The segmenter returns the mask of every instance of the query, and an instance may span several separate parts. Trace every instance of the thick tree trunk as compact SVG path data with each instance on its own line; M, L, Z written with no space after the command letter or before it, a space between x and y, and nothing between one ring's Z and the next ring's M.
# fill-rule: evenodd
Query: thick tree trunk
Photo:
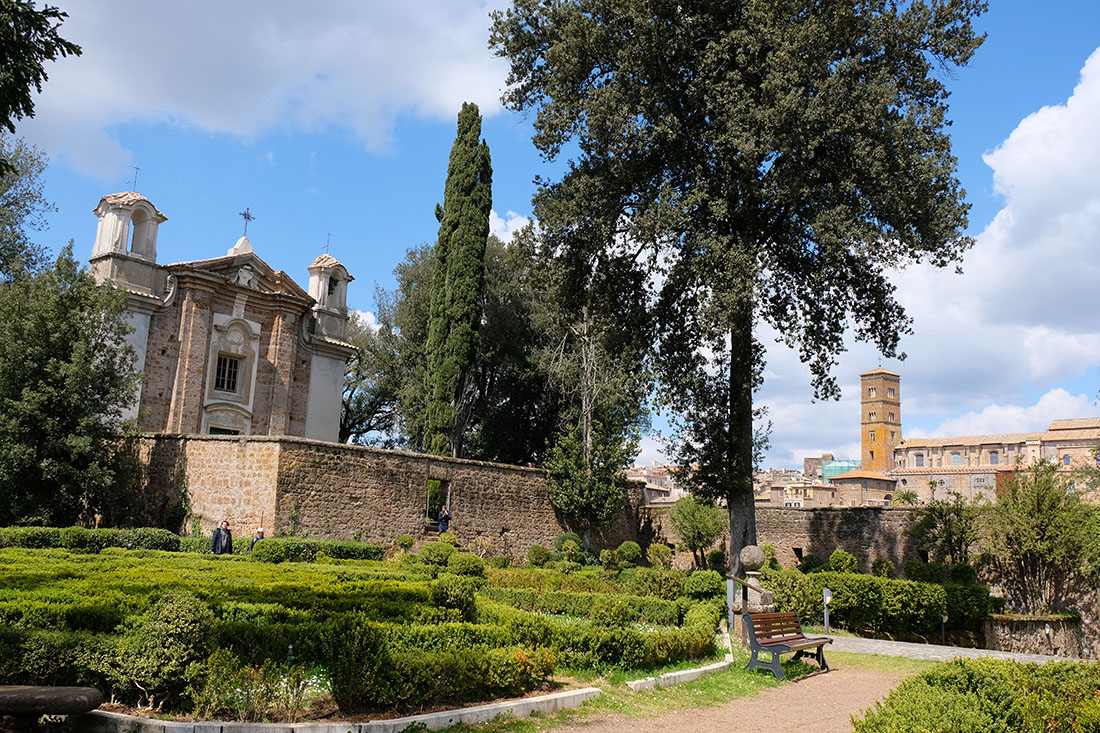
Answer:
M753 337L753 310L750 290L746 290L732 319L730 331L729 406L728 457L730 468L727 490L727 502L730 524L729 560L731 573L737 576L743 575L740 559L741 548L757 543L753 486L753 414L752 399L755 369L755 353Z

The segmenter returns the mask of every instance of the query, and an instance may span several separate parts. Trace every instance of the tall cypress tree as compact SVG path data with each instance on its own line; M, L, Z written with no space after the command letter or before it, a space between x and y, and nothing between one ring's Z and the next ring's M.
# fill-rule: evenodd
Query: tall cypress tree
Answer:
M427 340L425 390L426 398L424 450L440 455L459 456L470 400L466 399L468 376L476 351L477 328L480 321L485 272L485 254L491 205L491 163L488 145L480 139L481 117L476 104L464 103L458 117L457 136L450 154L443 206L435 207L440 226L436 247Z

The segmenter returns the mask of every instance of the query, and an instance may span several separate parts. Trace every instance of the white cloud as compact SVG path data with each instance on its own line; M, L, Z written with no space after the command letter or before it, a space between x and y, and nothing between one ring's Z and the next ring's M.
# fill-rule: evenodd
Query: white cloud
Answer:
M79 170L110 180L131 165L129 155L110 134L110 126L127 123L162 123L248 138L272 131L320 131L335 128L348 130L374 150L388 146L395 118L403 114L451 120L463 101L475 101L488 116L500 110L498 98L506 72L505 63L487 51L489 12L503 0L450 0L444 3L416 0L397 3L321 0L305 6L285 0L242 2L143 3L137 0L115 0L107 5L67 3L63 36L83 46L83 56L51 63L48 82L36 103L36 117L21 124L21 134Z
M504 242L507 243L511 241L515 233L531 222L530 217L518 214L513 211L506 212L506 218L502 218L495 210L490 210L490 232Z
M376 316L373 312L356 309L350 309L353 316L358 318L362 325L371 331L377 331L379 327Z
M914 319L915 334L904 338L900 348L910 355L906 361L881 364L902 374L903 435L917 437L923 431L940 436L1042 430L1054 419L1099 414L1089 398L1057 387L1100 365L1100 327L1095 304L1100 268L1097 245L1100 240L1100 162L1100 53L1097 49L1086 62L1075 90L1065 104L1044 107L1022 120L1009 137L983 158L991 169L995 190L1004 197L1003 208L976 238L976 246L964 257L964 275L920 265L894 275L898 298ZM851 343L834 370L843 387L842 402L812 404L808 372L795 353L760 334L768 349L768 375L758 401L770 405L774 428L768 465L798 465L807 451L819 455L818 446L841 457L858 457L858 374L878 365L877 355L867 345ZM1046 393L1033 405L1029 395Z
M1011 405L991 405L980 411L973 411L943 422L926 436L915 434L908 437L942 437L1008 433L1036 432L1045 430L1054 419L1095 415L1099 412L1089 396L1083 394L1073 395L1061 388L1055 388L1043 395L1036 404L1027 407Z
M640 441L640 453L634 460L634 465L639 466L648 466L655 461L659 464L663 464L667 463L667 459L663 451L663 446L660 438L653 436L645 436Z

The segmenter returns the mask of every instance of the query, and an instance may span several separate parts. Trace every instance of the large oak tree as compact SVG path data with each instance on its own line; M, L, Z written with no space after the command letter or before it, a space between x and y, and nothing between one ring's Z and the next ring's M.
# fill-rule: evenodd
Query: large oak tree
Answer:
M630 254L637 269L651 274L659 337L656 366L665 402L683 418L673 452L697 494L726 500L731 520L731 561L739 572L738 550L756 539L752 486L754 392L762 377L762 347L753 334L762 322L775 328L809 366L818 398L838 394L831 371L851 323L857 336L891 357L910 324L886 276L889 269L921 260L942 267L959 259L972 241L963 235L968 207L957 179L947 131L947 92L939 75L966 63L981 42L970 21L986 7L980 0L515 0L512 9L494 14L490 46L511 63L505 105L536 113L534 143L546 158L570 157L564 176L540 187L534 204L541 224L571 262L593 264Z

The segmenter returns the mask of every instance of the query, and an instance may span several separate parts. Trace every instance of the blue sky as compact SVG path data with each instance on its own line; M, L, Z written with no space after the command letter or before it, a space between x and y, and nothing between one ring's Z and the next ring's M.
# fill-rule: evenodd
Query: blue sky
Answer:
M62 34L85 47L83 56L53 63L34 119L21 122L17 132L48 153L47 195L59 208L40 240L54 249L73 238L78 258L89 256L95 231L94 208L102 194L129 189L137 165L138 189L169 217L158 237L158 259L167 262L221 255L240 237L245 206L255 215L248 234L259 256L305 284L306 267L326 243L356 278L348 294L351 306L370 312L375 284L388 288L406 249L435 239L434 205L440 200L457 111L464 100L480 104L494 164L494 229L505 237L531 213L532 178L552 174L531 145L529 121L499 108L506 69L486 48L488 12L504 0L418 0L402 3L335 1L309 3L261 2L155 4L124 0L81 3L58 2L70 15ZM958 276L916 267L896 276L899 296L915 319L915 334L902 342L909 360L881 364L902 373L903 434L942 435L1043 429L1052 418L1100 415L1094 400L1100 381L1100 319L1096 318L1100 210L1100 4L1093 0L996 0L977 25L990 36L973 61L950 78L954 148L971 205L970 233L979 239ZM771 345L765 385L757 399L771 408L772 444L766 466L797 466L804 455L858 456L858 373L880 364L872 349L854 344L835 370L845 390L840 402L813 403L808 373L788 349ZM640 462L658 458L656 439L648 438Z

